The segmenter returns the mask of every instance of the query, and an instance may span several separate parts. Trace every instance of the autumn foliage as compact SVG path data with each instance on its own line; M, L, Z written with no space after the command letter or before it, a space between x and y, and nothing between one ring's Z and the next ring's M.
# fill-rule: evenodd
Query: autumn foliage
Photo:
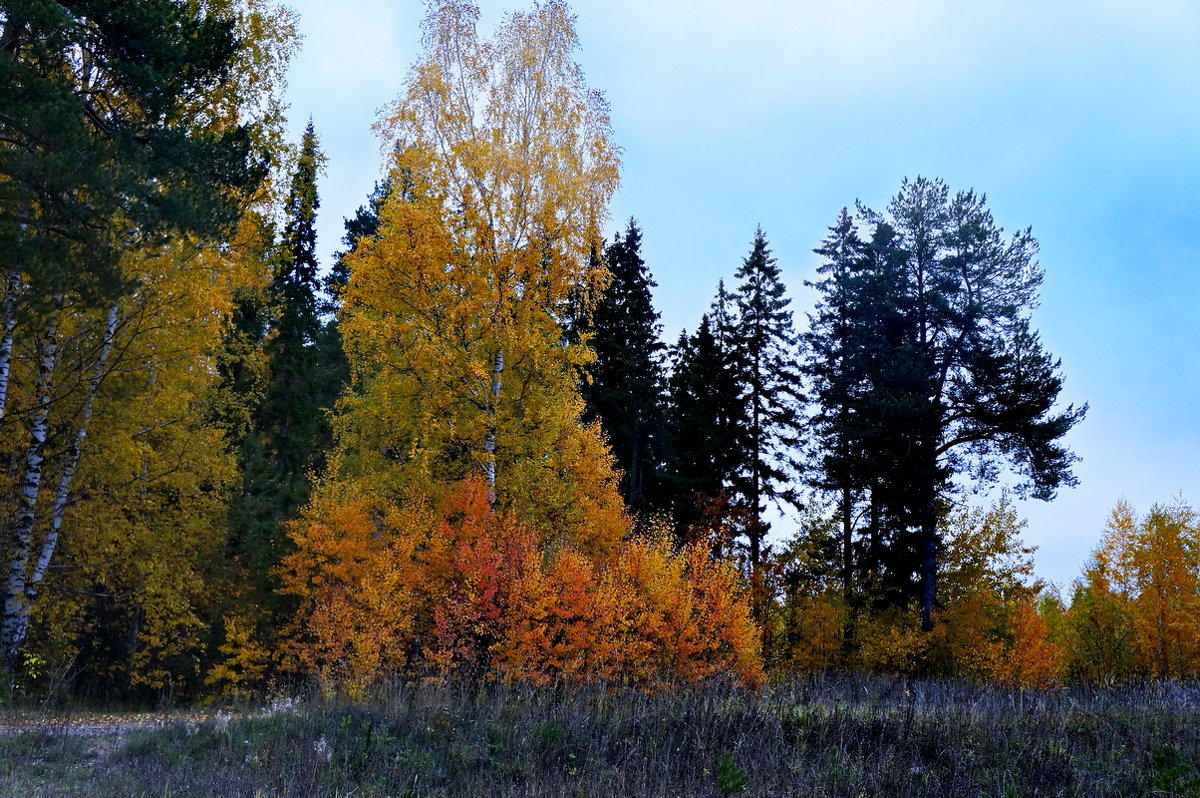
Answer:
M1200 674L1200 525L1191 506L1181 501L1154 507L1141 518L1124 500L1115 505L1102 538L1082 576L1073 585L1069 602L1033 578L1031 550L1019 541L1020 522L1009 499L1003 497L988 510L957 511L944 518L942 532L946 553L942 574L942 601L932 633L921 632L916 607L875 607L847 602L833 583L816 579L792 581L775 599L769 661L789 671L857 670L896 673L947 675L1020 687L1047 687L1069 683L1111 684L1140 679L1191 679Z
M561 320L569 303L584 311L607 272L588 256L618 171L603 100L588 88L571 56L576 39L566 6L555 2L509 16L492 43L474 33L479 10L467 2L433 6L425 23L426 56L415 68L406 91L380 124L381 132L398 142L391 173L392 192L380 202L378 229L350 254L340 322L353 382L338 406L329 472L291 536L296 550L284 563L285 590L301 602L286 661L291 667L357 686L388 672L488 674L513 680L600 679L647 683L663 677L693 680L733 668L751 681L760 677L754 632L732 566L661 541L628 540L632 527L617 488L617 472L596 424L583 424L578 368L592 356L585 343L565 341Z
M1119 681L1134 678L1195 678L1200 672L1200 530L1194 509L1182 502L1154 507L1141 519L1127 502L1121 501L1114 507L1102 540L1076 587L1064 619L1064 631L1071 653L1069 666L1074 677L1094 681Z
M149 172L130 183L82 240L103 243L104 256L8 225L31 249L0 273L0 552L7 566L0 624L0 692L18 682L50 695L69 680L104 696L261 692L278 679L307 679L356 692L385 677L548 684L594 681L646 689L724 678L759 686L767 675L858 671L946 677L1024 688L1200 676L1200 523L1182 499L1141 515L1119 502L1087 567L1066 598L1037 580L1014 503L1005 492L986 509L959 505L935 421L944 415L978 455L1014 455L1044 498L1070 481L1071 455L1056 442L1084 413L1071 409L1043 424L1062 382L1025 318L1040 278L1028 231L1013 239L993 312L1012 349L986 356L975 321L948 339L939 380L955 382L964 405L929 403L928 363L902 363L903 280L890 270L910 255L879 215L868 247L845 212L825 249L827 305L812 322L839 337L807 371L831 412L805 421L796 380L750 399L735 370L762 377L759 353L746 359L725 291L694 336L683 336L672 379L646 378L649 405L671 393L675 420L631 414L650 463L628 457L629 476L648 467L669 484L674 523L624 501L610 441L586 413L580 384L595 363L597 301L611 285L601 236L621 166L604 97L589 87L577 62L574 19L563 0L547 0L506 16L490 40L475 30L481 11L471 0L428 2L419 60L375 127L388 153L383 181L351 231L328 285L316 265L318 147L313 129L304 137L283 237L273 228L291 152L283 142L282 83L297 38L292 13L261 0L154 3L159 10L224 19L230 52L212 82L179 97L168 117L193 120L178 141L244 128L255 162L243 185L207 186L230 200L217 225L184 218L138 230L127 191L172 188ZM762 504L799 492L781 483L804 456L817 463L830 450L792 540L768 534ZM981 199L966 191L953 205L981 231L980 264L1001 240ZM763 313L791 315L760 230L755 249L770 285ZM969 258L948 248L969 226L945 235L938 267L950 283ZM944 183L905 183L915 214L925 193L949 214ZM1009 373L1039 374L1044 407L1007 384ZM6 26L6 58L19 65L29 18ZM757 428L768 409L781 430L775 467L763 459L774 438ZM67 91L85 99L105 92L64 73ZM35 219L50 207L31 200L3 218ZM20 141L0 136L0 168L21 154ZM778 354L768 371L791 371L795 354ZM83 185L77 211L99 203ZM779 326L780 352L790 352L791 331ZM185 183L207 179L183 161ZM133 4L108 3L134 20ZM840 490L837 509L820 503Z
M576 548L547 546L545 539L507 514L492 511L485 482L476 477L457 485L437 506L414 496L404 506L387 509L352 500L313 507L307 520L294 525L297 553L286 562L286 590L301 598L300 618L289 651L289 664L303 671L315 671L327 681L359 687L379 677L397 673L430 676L456 675L549 683L561 680L622 682L646 686L673 681L695 681L730 672L753 684L762 679L758 635L741 592L738 574L730 563L713 559L705 548L694 545L677 549L665 538L631 538L605 557L591 557Z
M989 509L960 509L943 517L941 532L946 552L941 569L942 599L932 632L922 631L917 604L891 606L843 594L839 584L815 560L794 547L780 561L784 572L768 613L771 646L767 659L782 670L795 672L856 671L947 676L1026 687L1044 687L1060 683L1064 677L1064 650L1043 611L1043 586L1033 578L1032 551L1019 540L1022 525L1008 496L1003 494Z

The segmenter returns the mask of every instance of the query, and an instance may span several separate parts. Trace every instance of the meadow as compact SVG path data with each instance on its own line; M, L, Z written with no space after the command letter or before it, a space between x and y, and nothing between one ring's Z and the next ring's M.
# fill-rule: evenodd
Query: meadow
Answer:
M168 714L158 728L108 726L83 714L60 716L39 730L21 731L38 716L7 710L0 746L0 796L456 796L826 796L833 798L940 796L1200 796L1200 687L1168 683L1051 691L1013 691L954 682L829 676L772 684L756 692L719 681L653 693L593 686L566 688L452 684L395 684L356 701L317 698L279 703L267 710L230 706L204 715Z

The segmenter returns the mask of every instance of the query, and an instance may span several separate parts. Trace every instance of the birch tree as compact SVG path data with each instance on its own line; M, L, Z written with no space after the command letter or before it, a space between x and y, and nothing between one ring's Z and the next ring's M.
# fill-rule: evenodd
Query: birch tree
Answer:
M705 545L678 556L666 541L655 547L627 540L631 530L613 461L596 424L585 424L578 380L592 353L564 325L592 303L608 276L590 253L618 170L602 99L588 90L571 56L576 38L564 3L549 2L507 17L490 43L476 38L476 6L453 1L433 7L425 23L425 54L412 73L407 91L380 125L399 146L377 223L344 261L349 270L339 318L353 377L334 422L338 444L304 518L291 529L297 551L285 560L284 590L301 601L288 652L296 667L359 684L388 672L423 664L523 678L656 678L664 671L687 679L737 669L750 681L758 678L757 634L729 563L712 561Z
M566 343L562 325L577 295L595 296L607 273L588 256L617 178L618 161L602 96L588 89L573 56L577 38L564 3L548 3L507 17L490 43L476 36L477 6L453 1L432 7L424 25L424 54L412 71L406 91L379 123L387 151L394 152L387 196L380 202L378 227L344 259L350 275L342 296L341 327L354 386L343 398L335 425L339 444L328 469L332 479L364 479L387 501L415 485L431 491L476 474L486 481L494 505L510 505L538 529L607 530L601 537L620 538L625 520L611 460L595 427L581 423L578 369L591 357L586 345Z
M573 56L578 42L566 3L553 1L508 16L492 41L481 40L475 32L479 11L475 3L453 0L433 6L424 23L424 55L413 69L405 91L378 125L386 139L411 145L400 155L396 168L423 176L422 200L436 206L449 251L435 261L445 280L467 290L481 321L472 333L470 359L486 361L486 371L465 380L472 399L486 416L482 441L470 447L494 494L497 486L497 460L503 458L503 405L508 370L533 358L563 360L557 329L575 290L592 296L606 274L587 258L618 180L618 151L610 139L607 105L600 94L589 89ZM529 347L539 340L551 344L538 353Z
M9 254L0 337L0 442L19 472L16 504L2 508L6 570L0 635L5 667L17 666L37 596L60 543L103 384L114 370L138 368L113 350L121 329L142 330L146 307L160 304L154 293L162 253L208 247L229 230L262 185L266 163L265 150L281 120L277 100L265 96L276 90L293 33L289 15L255 0L190 3L152 0L98 7L31 2L9 4L0 10L0 85L13 102L0 117L0 242ZM155 357L139 364L153 375Z

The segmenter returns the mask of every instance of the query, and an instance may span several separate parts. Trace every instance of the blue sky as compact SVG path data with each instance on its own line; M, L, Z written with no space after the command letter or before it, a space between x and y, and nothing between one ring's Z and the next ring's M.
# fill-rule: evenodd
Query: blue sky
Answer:
M1046 277L1035 322L1049 350L1062 359L1066 401L1091 403L1089 417L1069 435L1081 483L1051 503L1022 503L1040 575L1064 586L1078 574L1118 497L1140 509L1181 496L1200 502L1200 370L1192 353L1200 337L1200 6L1190 0L1013 0L992 4L939 0L847 0L838 4L791 0L576 0L581 62L592 87L603 90L611 105L615 138L624 150L622 187L613 201L610 233L634 215L644 230L644 255L659 284L655 297L669 343L697 323L721 277L731 278L761 223L784 272L800 320L815 301L803 284L819 263L813 252L841 207L857 200L882 208L905 176L925 175L986 193L993 213L1006 230L1032 225ZM289 93L294 138L311 115L329 160L321 185L320 249L327 264L340 243L342 219L363 202L381 173L381 154L370 128L378 109L396 96L415 57L423 4L410 0L358 0L336 5L320 0L294 0L305 43L291 70ZM521 3L483 1L483 31Z

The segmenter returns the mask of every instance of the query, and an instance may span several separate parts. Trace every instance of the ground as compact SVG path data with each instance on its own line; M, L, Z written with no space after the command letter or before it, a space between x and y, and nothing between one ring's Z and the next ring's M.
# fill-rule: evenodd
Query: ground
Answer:
M488 685L392 685L361 700L300 700L249 710L128 716L43 716L10 712L0 716L0 796L491 796L887 796L1200 796L1200 687L1163 684L1116 689L1012 692L957 683L833 677L791 681L752 692L721 683L649 694L601 687L542 689Z

